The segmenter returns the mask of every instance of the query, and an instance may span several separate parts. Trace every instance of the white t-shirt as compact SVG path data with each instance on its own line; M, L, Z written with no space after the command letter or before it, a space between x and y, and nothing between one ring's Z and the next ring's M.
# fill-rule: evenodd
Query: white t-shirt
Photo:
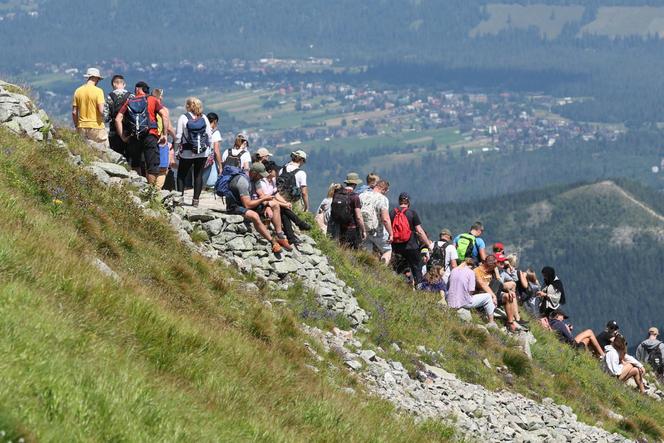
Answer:
M260 179L261 188L266 195L273 195L277 193L276 183L276 179L271 179L268 177Z
M446 285L448 284L450 275L452 270L450 264L452 260L458 260L458 255L457 250L453 242L449 242L451 243L445 248L445 258L444 269L443 280ZM436 242L441 244L441 241Z
M188 134L186 126L188 121L186 114L183 114L178 118L176 130L176 142L179 146L183 139L187 138ZM210 149L205 150L199 154L194 154L193 151L183 149L180 153L180 158L188 159L197 158L201 158L206 157L210 154ZM206 115L201 115L206 124L206 132L209 140L212 140L212 131L211 126Z
M211 139L212 148L215 142L219 142L221 147L221 145L222 137L220 131L217 129L213 131Z
M378 192L370 190L360 194L360 200L363 207L363 211L372 211L376 218L377 223L375 235L382 236L383 234L384 227L382 222L381 213L383 209L389 210L389 202L386 196ZM368 220L365 218L365 226ZM366 226L368 230L371 227Z
M295 173L296 185L301 188L307 186L307 176L305 171L300 169L299 171ZM300 167L297 163L289 162L285 167L286 172L291 172L296 169Z
M241 167L248 170L251 164L251 155L248 149L244 147L244 153L240 156ZM222 162L225 162L229 154L229 150L225 148L222 152ZM231 148L231 152L233 156L238 156L242 151L242 149Z

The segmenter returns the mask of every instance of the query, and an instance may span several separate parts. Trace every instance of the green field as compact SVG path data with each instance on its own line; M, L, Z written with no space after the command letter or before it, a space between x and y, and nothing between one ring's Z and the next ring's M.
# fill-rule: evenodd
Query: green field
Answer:
M443 149L448 145L455 145L464 139L456 128L444 128L434 130L416 131L397 134L382 135L367 137L354 137L335 139L328 141L321 141L307 142L306 146L311 149L318 149L322 148L352 150L364 150L383 147L390 147L411 145L428 147L434 140L439 150Z
M509 4L488 4L485 9L489 17L470 31L470 37L476 37L489 34L494 34L511 29L521 29L526 30L532 27L537 28L542 36L552 39L558 37L566 24L580 21L585 8L577 5L563 6L556 6L540 4L527 5Z

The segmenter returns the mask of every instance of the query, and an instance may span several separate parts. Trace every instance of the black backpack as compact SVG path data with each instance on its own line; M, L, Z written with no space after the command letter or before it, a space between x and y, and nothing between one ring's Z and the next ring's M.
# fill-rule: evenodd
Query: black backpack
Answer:
M288 172L285 166L281 168L279 175L276 180L276 185L278 192L290 200L298 200L302 195L301 188L297 186L296 173L301 169L297 168L292 171Z
M117 115L119 111L128 99L132 93L125 91L120 94L116 94L113 92L110 93L107 100L108 104L108 117L110 122L113 122Z
M664 357L661 350L661 343L657 343L659 344L649 353L648 358L648 362L652 367L655 372L659 375L664 375Z
M347 191L344 189L340 189L334 193L331 205L331 214L330 216L333 221L343 227L353 223L354 219L354 212L351 206L351 192Z
M443 246L440 246L441 241L436 241L432 250L430 258L430 263L433 265L445 266L446 256L446 248L449 246L450 242L443 242Z
M232 152L233 148L229 148L228 150L228 154L226 158L223 162L223 166L231 166L239 168L241 168L241 157L245 154L246 150L242 149L237 155L233 155Z

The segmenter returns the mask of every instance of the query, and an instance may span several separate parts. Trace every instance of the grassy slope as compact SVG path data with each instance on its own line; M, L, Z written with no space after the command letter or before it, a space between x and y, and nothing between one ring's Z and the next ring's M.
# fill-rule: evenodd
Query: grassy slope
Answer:
M356 386L356 381L336 364L318 363L307 353L294 316L286 309L265 310L259 297L246 292L230 270L192 255L179 243L165 221L147 218L129 202L125 190L101 188L93 178L68 165L65 153L54 147L42 147L0 129L0 276L4 283L0 291L0 374L0 427L13 439L20 435L34 441L349 441L384 440L421 441L442 440L451 434L448 428L432 421L416 425L410 418L392 415L392 406L359 393L353 396L341 392L340 386ZM100 257L122 277L118 284L90 266L90 257ZM87 156L86 149L69 133L61 134L73 149ZM321 367L318 375L305 367L306 363Z
M417 346L424 345L428 350L440 351L441 357L424 356L424 361L433 359L464 380L483 385L491 389L512 389L534 399L552 397L557 403L570 405L581 419L589 424L603 423L605 428L635 437L643 435L664 439L664 404L639 395L633 390L622 385L602 372L597 361L586 355L579 354L567 346L562 344L551 334L536 326L533 331L539 342L531 347L534 359L531 363L517 350L512 339L500 334L488 336L471 326L460 322L454 313L436 307L437 296L413 292L390 271L380 266L374 258L362 253L354 253L339 250L319 233L317 239L342 277L357 290L361 304L373 314L369 327L372 331L366 339L387 350L391 343L397 343L403 349L417 355ZM507 365L514 374L513 380L506 378L481 363L486 357L493 366ZM605 414L608 409L623 415L625 420L617 423ZM414 357L410 367L414 368Z

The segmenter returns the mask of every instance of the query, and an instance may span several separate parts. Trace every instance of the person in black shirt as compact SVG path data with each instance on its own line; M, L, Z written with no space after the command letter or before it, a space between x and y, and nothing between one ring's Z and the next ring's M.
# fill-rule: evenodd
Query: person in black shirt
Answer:
M408 221L411 232L410 238L404 242L398 242L394 239L392 246L393 250L393 254L400 256L407 262L411 270L413 277L413 282L416 287L421 283L423 278L422 269L423 264L418 239L427 247L431 248L432 244L423 228L418 214L410 208L410 198L408 194L404 192L399 195L399 208L396 208L390 213L393 229L396 216L402 211Z
M619 326L615 320L612 320L607 323L605 330L597 335L597 339L600 345L603 349L612 342L613 338L618 334L619 330Z

